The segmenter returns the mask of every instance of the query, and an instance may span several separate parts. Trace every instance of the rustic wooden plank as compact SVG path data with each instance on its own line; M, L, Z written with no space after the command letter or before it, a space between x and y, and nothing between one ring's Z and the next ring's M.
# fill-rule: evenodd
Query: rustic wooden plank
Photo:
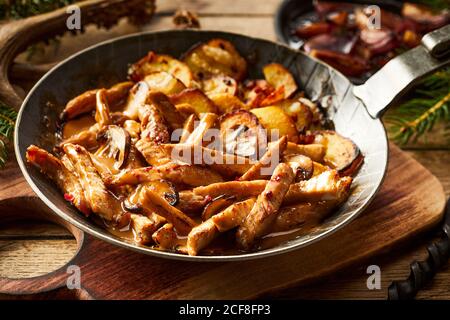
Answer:
M46 222L26 221L20 220L22 221L16 221L10 222L0 225L0 240L40 239L45 240L52 239L73 239L73 235L69 231L62 227L58 225Z
M182 9L189 10L195 12L201 16L208 15L273 15L281 2L281 0L266 0L262 1L248 0L221 0L217 1L201 0L188 1L182 0L166 0L162 1L158 1L156 13L171 14L176 10L181 8Z
M18 240L14 241L6 240L0 240L0 276L14 278L21 278L37 276L48 273L64 265L73 257L77 250L77 244L74 238L71 240L68 239L64 240Z
M430 171L434 175L439 179L443 186L447 197L450 197L450 151L442 150L410 150L406 152L412 156Z

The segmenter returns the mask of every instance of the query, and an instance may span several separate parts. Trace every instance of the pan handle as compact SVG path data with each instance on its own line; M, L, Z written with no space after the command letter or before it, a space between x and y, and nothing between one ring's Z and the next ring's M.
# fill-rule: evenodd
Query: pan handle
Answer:
M427 75L436 70L450 63L450 24L427 34L423 37L419 46L400 55L390 61L363 84L354 87L353 92L363 102L366 107L368 112L373 118L377 118L403 94L411 87Z

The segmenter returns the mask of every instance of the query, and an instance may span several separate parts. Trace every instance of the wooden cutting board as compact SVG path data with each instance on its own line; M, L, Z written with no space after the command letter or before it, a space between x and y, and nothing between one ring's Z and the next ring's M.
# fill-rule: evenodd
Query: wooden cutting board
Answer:
M376 254L389 251L394 245L430 228L441 220L445 203L444 191L438 180L425 168L394 145L390 145L389 169L384 184L376 198L366 211L354 221L332 235L307 247L285 254L253 261L221 263L197 263L167 260L143 255L117 247L96 239L65 223L47 211L42 203L36 198L16 167L0 172L0 219L16 219L20 217L42 217L65 225L75 236L79 245L78 253L67 265L79 265L81 273L81 289L71 291L65 287L69 275L65 266L49 274L29 279L14 279L0 278L0 293L16 295L32 294L39 298L39 293L46 292L46 297L59 298L69 297L103 299L237 299L254 298L273 290L306 283L362 261Z

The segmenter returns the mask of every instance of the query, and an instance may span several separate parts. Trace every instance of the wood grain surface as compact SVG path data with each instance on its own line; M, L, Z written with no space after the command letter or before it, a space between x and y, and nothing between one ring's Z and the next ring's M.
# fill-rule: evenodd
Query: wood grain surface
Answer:
M410 262L415 259L420 259L426 257L425 245L433 239L434 232L428 232L412 240L401 244L387 253L371 258L364 263L330 275L312 284L277 290L265 295L270 298L321 298L325 299L370 298L386 298L386 289L391 281L401 279L408 275ZM0 222L0 275L18 278L42 275L54 270L66 263L77 250L77 243L71 234L63 228L46 222L8 223ZM211 0L183 1L165 0L157 2L158 6L156 18L143 30L158 30L172 28L172 14L176 8L183 8L195 11L199 15L202 29L225 30L275 40L273 24L273 14L281 1L277 0L260 1L256 0ZM136 27L123 22L109 31L93 28L87 28L86 33L75 37L70 35L63 37L57 50L53 47L38 45L39 52L32 57L31 63L44 63L57 61L89 45L114 37L139 31ZM450 147L447 140L443 139L438 129L426 140L422 140L415 144L408 145L407 153L421 163L437 177L444 187L446 197L450 197ZM450 299L450 269L448 266L438 274L432 283L419 293L418 299ZM14 193L14 187L20 179L20 174L14 169L13 158L5 170L0 171L0 182L3 191ZM382 273L382 290L369 291L366 286L366 267L370 264L380 265ZM18 84L26 91L33 83L22 79ZM64 292L68 298L81 297L79 292ZM44 297L61 297L61 295L48 294ZM27 54L22 54L18 60L24 61ZM28 189L30 197L32 192Z

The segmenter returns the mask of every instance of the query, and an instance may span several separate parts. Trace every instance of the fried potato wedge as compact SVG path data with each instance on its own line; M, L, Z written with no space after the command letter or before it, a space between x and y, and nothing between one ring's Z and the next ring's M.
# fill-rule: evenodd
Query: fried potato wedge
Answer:
M289 141L296 142L298 138L296 128L292 118L287 115L281 108L272 106L273 107L267 107L252 109L251 112L255 114L262 126L269 131L268 133L272 138L274 137L278 138L287 135Z
M188 88L191 84L192 78L192 73L188 66L184 63L168 55L157 54L151 50L147 55L136 63L131 65L128 71L129 77L132 81L137 82L142 80L148 75L153 73L162 71L167 72L171 74L178 79Z
M247 63L243 57L239 53L234 46L234 45L227 41L222 39L213 39L208 42L200 44L188 51L183 60L190 68L193 72L196 79L203 79L218 75L222 75L231 77L238 81L242 80L247 75Z
M192 88L190 89L186 89L179 93L170 96L170 100L174 105L187 104L191 106L194 110L198 117L200 113L207 113L205 112L213 113L217 113L217 107L200 89Z
M292 96L297 90L297 85L293 76L283 65L276 63L271 63L263 67L263 73L265 78L267 82L275 88L278 89L281 87L283 87L284 98L288 98Z
M217 93L219 94L214 94L209 96L213 103L217 106L219 113L223 114L239 110L246 110L250 108L245 104L236 96L232 95L228 93Z
M201 86L206 95L211 98L213 96L219 94L225 94L229 95L234 96L238 93L238 87L237 83L235 79L227 76L220 75L218 76L214 76L210 78L205 79L201 81Z
M345 172L355 162L356 166L346 173L351 174L357 171L362 163L362 156L359 149L354 142L347 138L346 138L334 131L315 131L316 140L325 146L325 152L324 159L325 164L337 170L341 173Z
M308 106L302 103L298 100L292 99L287 99L279 102L274 105L281 108L288 115L295 121L296 128L299 132L303 132L309 129L312 123L313 119L313 114Z
M156 72L145 76L143 80L149 87L152 91L159 91L167 95L179 93L187 88L182 81L176 78L171 74L162 70L161 72Z

